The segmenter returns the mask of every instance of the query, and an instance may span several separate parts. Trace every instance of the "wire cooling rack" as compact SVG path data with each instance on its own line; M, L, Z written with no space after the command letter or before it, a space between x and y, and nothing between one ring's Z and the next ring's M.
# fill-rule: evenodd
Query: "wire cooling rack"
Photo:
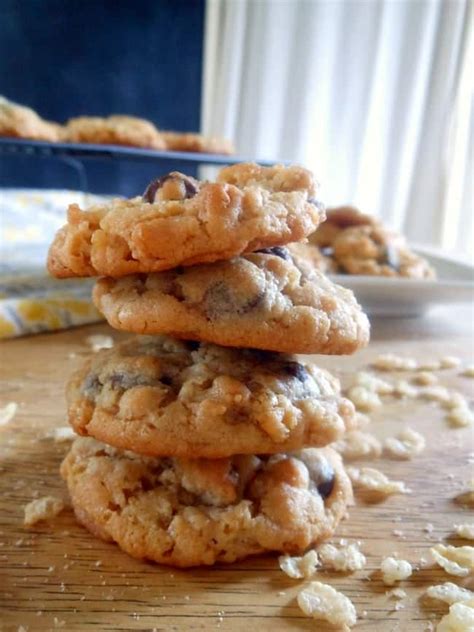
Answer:
M250 159L242 156L169 151L159 151L125 146L67 143L54 143L11 138L0 138L0 155L30 155L34 157L54 157L80 160L127 160L145 162L155 162L163 160L198 165L230 165L250 161L266 166L273 165L276 161ZM283 165L286 161L280 161Z

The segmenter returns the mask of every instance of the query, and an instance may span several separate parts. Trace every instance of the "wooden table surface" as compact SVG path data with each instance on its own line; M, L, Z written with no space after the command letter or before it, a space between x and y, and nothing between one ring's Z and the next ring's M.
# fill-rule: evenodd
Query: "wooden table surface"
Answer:
M102 325L3 342L0 351L1 378L0 407L13 400L20 406L14 419L0 429L0 621L1 630L162 630L279 631L326 630L323 624L305 617L296 604L295 596L304 583L291 579L280 571L275 556L259 557L231 565L182 571L140 562L128 557L115 546L98 541L76 523L69 508L51 523L23 528L23 508L32 498L49 494L67 495L57 469L68 446L47 437L53 428L65 425L63 387L69 374L89 352L84 338L92 333L109 333L118 341L122 336ZM349 519L340 526L335 539L342 537L360 541L368 560L367 568L351 575L321 571L316 579L330 583L352 599L360 616L357 631L419 631L428 629L428 621L437 621L448 607L428 602L421 597L426 586L454 579L430 563L428 549L438 540L467 544L452 537L453 524L474 520L471 512L454 498L468 488L473 472L473 428L452 429L444 419L445 412L435 403L387 400L382 408L374 415L369 429L380 438L395 434L407 423L426 436L427 450L410 461L395 461L384 458L365 463L408 485L411 495L394 496L378 504L359 502L351 509ZM472 312L453 308L448 312L439 312L427 318L374 321L371 346L352 357L314 358L322 365L332 368L346 380L352 371L366 366L379 352L390 351L429 361L447 354L459 356L465 363L473 361ZM382 557L395 553L419 566L421 557L427 562L400 586L408 593L399 610L387 595L378 570ZM459 376L459 369L439 371L440 382L472 398L474 380Z

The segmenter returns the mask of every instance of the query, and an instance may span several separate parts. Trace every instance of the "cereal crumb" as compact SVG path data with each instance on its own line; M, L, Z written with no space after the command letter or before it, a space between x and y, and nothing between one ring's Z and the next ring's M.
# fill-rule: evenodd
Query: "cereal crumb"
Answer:
M460 494L456 496L455 501L459 504L466 506L474 507L474 479L471 483L471 488L467 491Z
M442 601L450 605L457 602L465 602L474 599L474 592L450 582L447 582L442 584L430 586L427 589L425 593L430 598Z
M438 380L437 376L433 373L428 371L421 371L413 377L413 382L419 385L423 385L424 386L436 384Z
M449 613L442 618L436 628L436 632L471 632L474 628L474 600L464 603L456 603L450 606Z
M440 359L439 363L441 368L447 369L451 368L455 368L459 367L461 363L461 359L459 357L451 356L445 356Z
M0 426L7 425L14 417L16 413L19 405L15 402L10 402L0 409Z
M397 397L401 397L416 398L419 393L419 389L414 386L405 380L397 380L394 385L394 393Z
M470 408L467 400L461 392L455 391L451 391L449 399L443 403L444 408L449 410L455 408Z
M30 502L24 507L24 524L27 526L31 526L40 521L54 519L65 507L63 500L52 496L46 496Z
M358 410L369 412L382 405L382 401L377 393L362 386L353 386L347 391L347 396L353 403Z
M460 374L462 376L467 377L474 378L474 364L472 364L467 366L466 366Z
M55 443L64 443L73 440L77 436L71 427L67 426L62 426L53 429L50 433L46 436L53 439Z
M370 433L363 432L359 430L349 431L340 441L332 444L332 447L342 455L345 460L355 460L361 458L376 458L380 456L382 449L380 441L375 436Z
M402 530L394 529L392 532L392 533L395 537L404 538L405 536L403 531Z
M95 334L85 337L86 344L90 346L93 352L98 352L99 350L112 348L114 345L114 339L110 336L99 334Z
M420 363L419 362L417 369L421 371L436 371L440 369L441 365L440 361L436 360L427 360Z
M438 402L442 404L450 401L451 395L449 391L446 387L438 385L434 385L432 386L427 386L419 389L419 397L430 401L434 401Z
M391 394L393 391L393 387L391 384L375 375L375 374L364 371L360 371L355 374L353 386L361 386L369 391L374 392L380 394Z
M417 369L418 365L416 360L412 358L406 358L390 353L378 355L372 363L372 366L379 370L386 371L408 371Z
M281 556L278 559L281 570L287 574L290 577L297 579L308 578L314 575L319 564L318 554L313 550L311 550L301 557L292 557L287 555Z
M383 583L390 586L399 581L406 579L412 575L412 566L407 560L400 560L393 557L388 557L382 560L381 566L382 578Z
M354 543L338 548L332 544L327 543L321 545L318 549L319 557L324 567L333 570L345 572L352 572L363 569L366 564L366 558L360 550L358 545Z
M363 468L347 467L346 470L353 483L355 488L363 491L372 492L386 496L394 494L400 494L411 493L402 481L392 481L385 476L382 472L374 468L364 467Z
M439 565L449 574L461 577L467 577L474 569L474 547L470 546L463 546L457 547L449 545L438 544L430 549L432 556L437 564Z
M474 523L462 523L464 524L454 525L455 533L462 538L470 540L474 540Z
M345 626L351 627L355 625L357 620L357 616L355 608L352 602L346 596L329 585L318 582L312 582L297 594L297 599L298 605L305 614L319 620L323 620L333 625L344 627Z
M397 459L410 459L414 456L420 454L424 449L426 445L425 438L419 433L407 426L397 437L390 437L385 440L383 445L385 453Z
M364 428L369 425L371 421L370 417L366 414L359 411L356 411L355 416L355 427L360 430L360 429Z
M474 414L469 408L466 403L466 406L460 406L452 408L446 416L447 421L454 427L465 427L474 424Z
M391 590L386 592L386 596L390 599L394 599L399 600L404 599L407 595L407 594L403 589L399 588L395 588Z

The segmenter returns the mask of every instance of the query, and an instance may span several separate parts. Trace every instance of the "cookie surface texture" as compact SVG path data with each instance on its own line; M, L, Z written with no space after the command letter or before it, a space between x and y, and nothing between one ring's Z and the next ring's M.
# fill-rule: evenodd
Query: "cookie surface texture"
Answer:
M304 450L270 457L238 456L221 460L196 460L143 458L128 452L122 452L89 438L78 438L61 465L61 473L67 484L75 512L80 522L99 538L115 542L125 551L134 557L180 567L212 564L216 562L230 562L267 551L302 552L309 546L332 534L351 500L351 486L338 455L329 448Z
M83 143L121 145L148 148L158 150L165 149L165 144L154 124L147 120L135 117L122 115L113 115L105 118L84 116L70 119L65 126L65 138L68 142Z
M93 355L72 378L67 389L69 421L78 434L91 436L115 446L149 456L165 456L220 458L236 454L273 453L297 449L308 445L323 446L337 440L354 425L354 409L351 402L341 396L339 382L330 373L311 364L298 361L294 356L251 350L240 350L207 344L187 343L165 337L137 337Z
M62 127L58 124L44 120L32 109L10 101L0 96L0 136L9 137L21 138L33 140L55 142L62 140L63 131Z
M117 277L135 273L157 272L177 267L228 259L239 254L299 240L312 232L325 217L324 210L316 200L317 185L311 172L301 167L261 167L250 162L222 169L216 182L199 181L178 172L172 172L152 182L142 196L127 200L115 200L106 204L94 206L84 212L77 204L69 207L67 224L58 231L49 252L48 269L53 276L62 277L105 275Z
M351 291L338 286L302 259L295 258L284 248L273 248L209 265L201 265L148 275L132 275L121 279L103 278L97 281L93 294L95 304L114 328L142 334L167 334L178 338L205 341L225 346L242 347L294 353L349 354L368 343L370 325Z

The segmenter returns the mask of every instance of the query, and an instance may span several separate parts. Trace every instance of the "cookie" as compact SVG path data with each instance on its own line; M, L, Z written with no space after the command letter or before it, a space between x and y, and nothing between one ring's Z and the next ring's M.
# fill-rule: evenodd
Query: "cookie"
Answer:
M316 231L309 236L309 242L321 248L331 247L334 240L341 232L348 228L358 226L373 226L378 225L378 221L372 216L363 213L354 207L350 206L343 206L341 207L327 209L326 217L326 221L320 225Z
M61 465L61 473L67 484L76 516L80 522L99 538L115 542L131 556L172 566L185 567L235 561L249 556L271 551L295 554L332 535L352 498L351 486L338 455L329 448L318 449L312 448L289 454L280 454L269 457L244 455L218 460L139 457L130 452L122 452L89 438L78 438Z
M62 130L61 126L55 123L44 120L33 110L24 106L19 105L0 96L0 136L5 137L11 137L52 142L57 142L61 140L62 136Z
M278 247L224 261L146 275L133 275L118 279L105 277L98 280L93 291L95 305L114 328L142 334L167 334L178 338L206 341L225 346L253 348L292 353L349 354L368 343L369 335L369 323L351 291L336 285L302 259L293 258L287 249Z
M122 145L136 147L150 148L158 150L165 149L166 146L157 129L151 122L140 118L122 115L115 115L105 118L84 116L70 119L65 126L65 140L74 143L86 143L99 144Z
M304 259L312 266L325 274L335 274L337 271L337 265L331 256L327 256L323 254L322 249L312 243L298 242L286 245L291 255Z
M199 181L175 171L152 182L142 196L127 200L115 200L83 211L75 204L68 207L68 224L59 230L50 249L47 268L54 277L108 275L117 277L140 272L153 272L230 258L239 254L302 239L314 229L325 216L324 210L316 200L317 185L311 173L302 167L262 167L248 163L222 169L216 183Z
M294 356L254 350L241 350L191 342L187 343L165 337L143 337L131 339L109 350L97 353L73 376L67 387L68 412L69 422L78 434L91 436L114 446L149 456L166 456L220 458L238 454L254 454L273 453L297 449L307 446L323 446L339 439L346 430L355 427L355 416L353 404L341 396L339 381L324 370L297 360Z
M169 132L161 131L160 134L165 144L167 150L185 152L224 154L228 155L236 153L232 142L224 138L207 136L196 133L183 133L168 131Z
M327 219L308 239L313 246L318 247L322 257L332 262L331 272L339 274L394 276L417 278L435 278L435 271L426 260L409 249L403 236L385 228L377 218L362 213L354 207L346 206L327 210ZM324 271L325 262L315 256L312 263Z
M367 225L348 228L341 232L332 242L333 257L340 273L359 275L397 276L421 279L435 277L435 272L425 259L412 252L407 246L403 237L376 225Z

